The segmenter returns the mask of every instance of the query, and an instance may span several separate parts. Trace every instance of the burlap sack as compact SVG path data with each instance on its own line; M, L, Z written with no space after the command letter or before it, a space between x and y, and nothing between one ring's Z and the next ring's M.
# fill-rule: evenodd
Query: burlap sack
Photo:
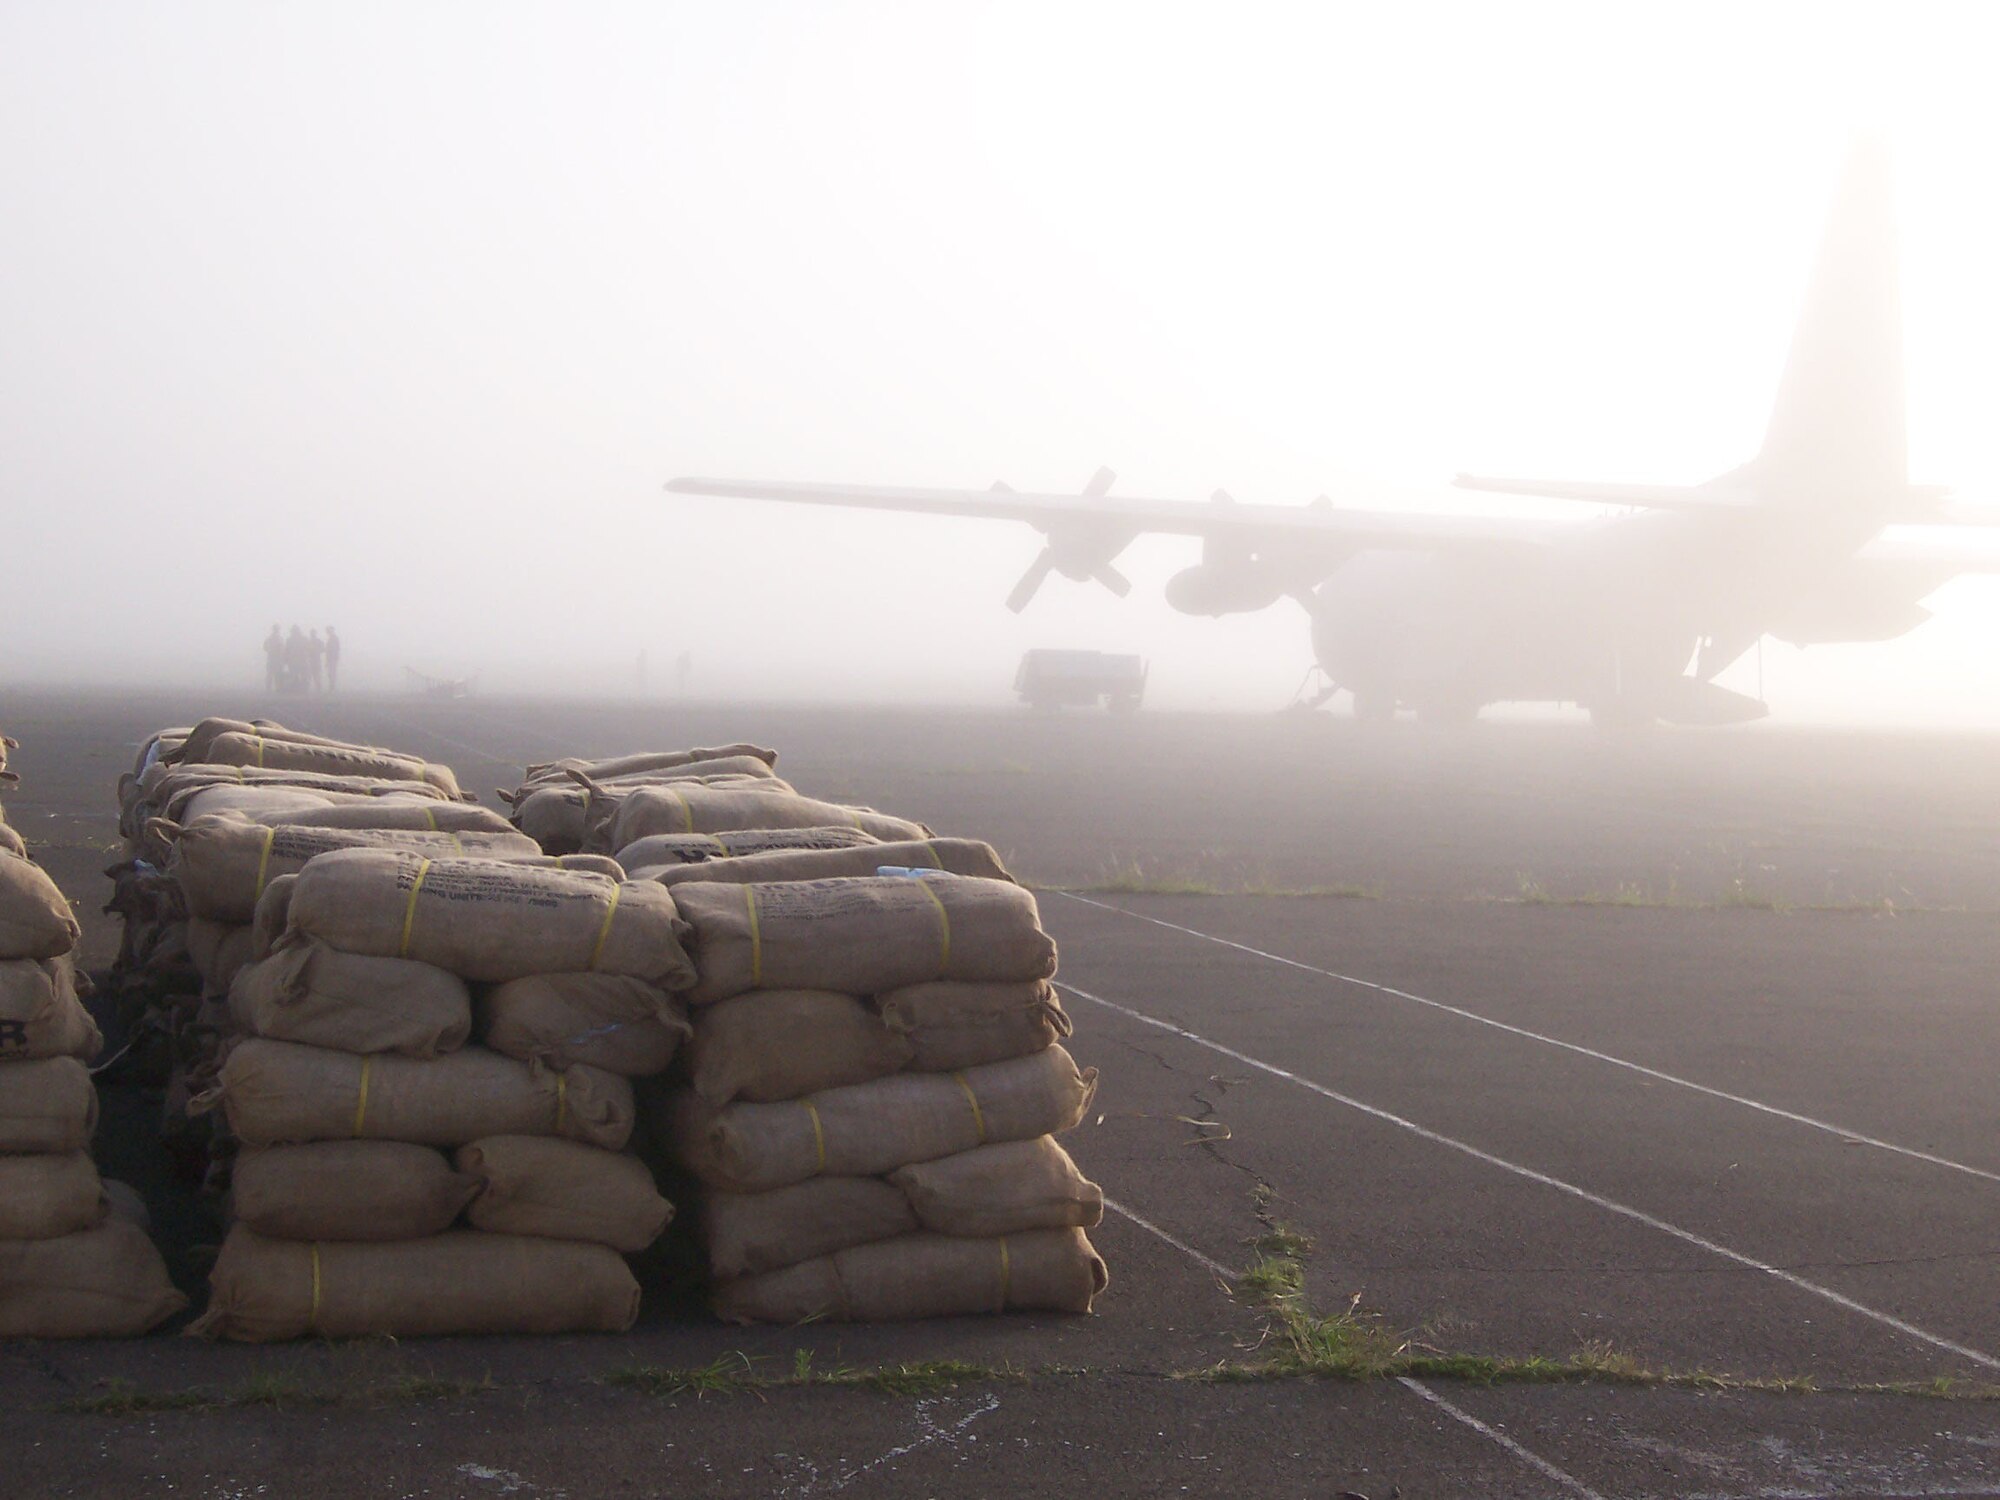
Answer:
M258 821L272 821L349 804L336 801L332 794L301 788L215 784L194 789L176 802L176 811L191 822L210 817L233 817ZM157 819L149 815L143 819L135 846L142 856L165 866L173 853L155 822L178 827L168 819Z
M606 830L606 845L614 854L642 838L663 833L711 833L747 829L802 828L825 826L852 826L883 840L921 840L931 835L924 826L862 808L847 807L792 794L770 793L749 789L684 784L643 786L622 796Z
M464 980L426 963L342 953L312 939L295 938L281 943L268 957L242 967L229 989L229 1009L239 1027L249 1034L354 1053L393 1052L416 1058L432 1058L463 1046L472 1031L472 1001Z
M46 1239L86 1229L102 1222L109 1210L109 1201L91 1157L86 1150L50 1154L0 1155L0 1239Z
M924 1228L938 1233L992 1237L1039 1229L1092 1228L1102 1220L1102 1189L1083 1178L1070 1157L1052 1137L990 1145L932 1161L905 1166L889 1174L889 1181L904 1194Z
M617 851L619 862L630 872L662 866L696 865L709 861L783 850L849 849L881 843L871 835L852 827L829 826L794 829L746 830L707 834L653 834Z
M430 859L405 851L357 849L321 854L302 870L292 891L288 930L318 938L343 951L426 961L468 979L498 982L544 973L582 971L630 974L679 991L693 982L693 969L678 939L682 926L671 893L653 883L618 883L600 875L482 860Z
M770 990L750 992L694 1010L687 1054L689 1083L706 1104L718 1108L739 1098L761 1103L795 1099L825 1090L863 1083L904 1070L914 1054L907 1037L888 1030L866 1001L853 996L820 990Z
M0 959L51 959L71 951L80 939L81 929L66 899L41 867L14 853L0 853Z
M689 1089L670 1101L667 1130L684 1163L707 1184L736 1192L761 1192L821 1175L878 1176L900 1166L963 1152L988 1143L1028 1139L1069 1129L1082 1119L1095 1089L1096 1069L1079 1070L1064 1048L1051 1047L1036 1055L946 1075L901 1074L783 1104L736 1103L714 1110Z
M0 961L0 1066L16 1061L69 1057L88 1063L103 1046L100 1030L77 996L73 958L65 955L42 961L25 959Z
M723 1281L760 1274L854 1246L913 1232L920 1226L904 1194L879 1177L824 1177L762 1193L706 1192L699 1205L699 1224L711 1279Z
M199 765L175 767L155 766L139 778L140 799L174 821L186 823L195 815L184 808L189 798L225 786L254 791L309 791L333 801L385 798L400 802L424 800L449 803L458 800L430 782L304 770L275 770L244 766Z
M204 758L209 764L366 777L380 780L425 782L456 800L462 794L450 768L391 751L333 744L307 743L265 736L261 733L228 732L214 737Z
M297 878L292 874L270 881L259 900L251 927L250 961L268 957L282 939L289 920L290 897Z
M1038 1231L990 1240L918 1233L856 1247L761 1276L746 1277L717 1287L714 1300L718 1315L734 1322L887 1321L1020 1310L1086 1313L1109 1280L1106 1268L1080 1229Z
M159 1253L142 1229L114 1215L92 1228L50 1239L0 1240L0 1338L137 1337L185 1308L188 1300L171 1285Z
M946 981L904 987L877 994L873 1003L885 1027L907 1038L913 1053L908 1069L919 1072L946 1072L1027 1055L1069 1037L1073 1026L1048 981L969 983Z
M478 1179L481 1185L467 1212L470 1223L480 1230L598 1243L627 1254L636 1254L657 1239L673 1215L671 1206L657 1191L651 1173L637 1157L553 1139L522 1136L494 1136L460 1147L454 1158L459 1171Z
M974 839L939 839L882 843L848 848L771 851L684 865L652 877L669 887L686 882L779 883L842 877L874 876L880 867L931 868L962 876L1011 880L997 853L988 844ZM621 864L630 856L630 850L620 850Z
M531 976L494 987L478 1001L481 1036L487 1046L506 1055L563 1069L579 1062L633 1078L664 1073L690 1030L683 1005L659 987L631 976L575 973Z
M163 823L160 836L173 848L167 869L181 885L189 914L229 923L249 923L268 880L298 871L308 859L334 849L367 847L408 849L432 857L539 858L542 852L533 841L514 831L484 834L374 828L338 828L266 825L237 818L211 816L196 819L184 827Z
M688 946L699 976L686 998L697 1006L756 988L812 988L866 995L932 980L1015 981L1046 979L1056 971L1056 946L1041 928L1033 894L1009 882L951 877L884 877L741 885L695 882L676 886L674 896L681 915L693 930Z
M769 772L778 757L775 750L746 743L737 743L724 746L660 752L642 752L593 761L573 757L526 765L527 782L561 778L572 770L599 781L614 777L687 766L698 762L755 758Z
M610 856L592 853L574 853L563 855L538 855L531 863L540 868L550 868L598 874L617 882L623 882L626 877L622 866Z
M383 1243L296 1242L262 1237L240 1225L230 1231L212 1272L210 1307L187 1331L205 1337L267 1343L315 1334L330 1337L623 1332L636 1319L640 1291L622 1258L602 1245L458 1229L423 1239Z
M260 1235L293 1240L380 1241L417 1239L449 1228L479 1189L478 1181L454 1169L445 1155L432 1147L402 1142L345 1140L242 1149L235 1161L231 1183L231 1205L235 1219Z
M0 818L0 854L4 854L25 860L28 856L27 845L16 830L5 822L4 818Z
M633 1096L627 1080L583 1066L559 1072L526 1064L475 1046L428 1061L387 1054L361 1056L282 1041L255 1039L237 1045L222 1066L217 1086L196 1097L190 1109L199 1114L221 1106L237 1139L252 1145L362 1138L397 1140L452 1148L494 1134L554 1134L615 1150L623 1148L632 1129Z
M191 728L160 731L160 750L153 757L154 762L170 764L193 764L209 761L212 746L221 736L229 734L262 736L270 740L300 744L375 750L382 747L364 746L289 728L272 720L240 720L210 715Z
M225 995L236 974L249 959L253 943L252 930L248 923L232 924L191 917L187 924L187 951L202 982L204 992L213 995Z
M87 1149L97 1121L98 1101L88 1068L74 1057L61 1056L43 1060L0 1063L0 1153L68 1152Z
M701 786L769 793L793 793L790 784L776 778L766 769L761 774L712 768L735 764L731 762L705 762L684 769L601 783L570 778L529 785L512 794L499 794L512 805L514 824L552 854L588 849L610 851L608 826L623 798L640 787L669 784L681 787Z
M111 1179L103 1179L101 1185L108 1203L110 1215L122 1219L149 1234L151 1230L150 1212L142 1196L129 1184Z
M336 803L252 820L291 827L407 829L466 834L504 834L517 832L507 820L492 809L475 804L386 796L348 803Z

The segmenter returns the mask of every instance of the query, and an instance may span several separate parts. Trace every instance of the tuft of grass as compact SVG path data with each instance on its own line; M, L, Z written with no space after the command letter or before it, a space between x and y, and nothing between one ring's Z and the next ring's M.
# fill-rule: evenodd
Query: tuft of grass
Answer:
M732 1351L703 1366L685 1369L648 1366L621 1367L602 1376L604 1383L657 1396L667 1397L691 1394L697 1397L755 1389L766 1383L759 1375L751 1357L739 1351Z
M1780 899L1749 886L1743 876L1737 875L1725 886L1716 903L1719 907L1726 908L1781 912L1789 909Z
M1515 900L1521 904L1534 905L1545 905L1556 904L1556 899L1540 880L1526 872L1517 872L1517 888Z

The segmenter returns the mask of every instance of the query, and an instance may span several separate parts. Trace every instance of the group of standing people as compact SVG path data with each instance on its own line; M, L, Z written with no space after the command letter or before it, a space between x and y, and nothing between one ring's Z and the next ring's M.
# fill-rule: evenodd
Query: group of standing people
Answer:
M294 623L287 635L274 623L264 642L266 661L266 688L272 692L301 693L336 690L342 644L333 626L325 627L324 639L317 628L307 633Z

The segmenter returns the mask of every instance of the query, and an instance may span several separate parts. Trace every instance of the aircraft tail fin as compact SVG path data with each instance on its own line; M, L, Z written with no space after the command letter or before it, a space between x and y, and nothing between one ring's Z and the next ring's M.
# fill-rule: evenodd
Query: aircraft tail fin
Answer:
M1902 505L1908 489L1902 334L1891 168L1885 145L1867 140L1854 146L1824 232L1761 451L1752 467L1760 497L1769 504L1864 512Z

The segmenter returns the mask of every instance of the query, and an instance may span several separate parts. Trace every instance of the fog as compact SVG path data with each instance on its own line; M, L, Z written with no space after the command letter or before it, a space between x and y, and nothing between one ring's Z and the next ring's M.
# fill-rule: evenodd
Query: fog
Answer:
M1457 470L1692 484L1757 451L1828 200L1855 131L1881 132L1896 153L1912 478L2000 504L1995 98L1977 17L1953 7L994 5L10 5L0 10L0 470L9 547L0 682L255 684L271 623L340 627L345 686L401 690L406 667L504 692L672 693L681 652L699 697L1002 701L1021 651L1040 644L1144 652L1161 706L1276 708L1313 661L1299 608L1207 621L1168 610L1160 588L1197 544L1144 537L1123 556L1132 597L1055 578L1019 618L1000 604L1040 544L1028 527L664 495L680 473L1056 491L1109 464L1124 494L1478 509L1533 505L1438 489ZM1936 619L1895 645L1764 649L1761 681L1781 720L2000 725L2000 583L1971 576L1932 596ZM1756 692L1756 652L1722 680Z

